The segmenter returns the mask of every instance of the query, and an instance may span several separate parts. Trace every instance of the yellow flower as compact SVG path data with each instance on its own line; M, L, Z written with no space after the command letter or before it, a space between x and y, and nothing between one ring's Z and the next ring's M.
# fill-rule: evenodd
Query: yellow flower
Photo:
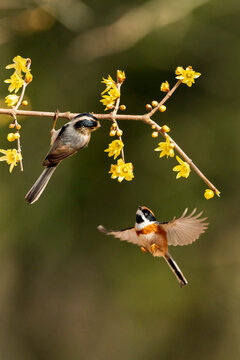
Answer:
M181 177L183 177L187 178L189 176L191 169L190 170L190 165L186 162L185 162L180 158L177 155L176 158L180 165L175 166L173 169L173 171L177 171L178 173L176 177L177 179Z
M126 78L125 73L124 71L118 70L117 71L117 78L119 83L123 83Z
M14 63L6 66L6 69L10 69L13 68L17 71L20 76L21 72L21 71L26 73L30 70L26 67L27 63L27 59L23 58L22 57L18 55L19 56L14 57L13 60Z
M104 109L105 111L113 108L114 106L115 100L113 100L113 98L109 95L104 95L102 100L99 101L103 103L104 106L105 104L106 108Z
M109 91L109 95L115 100L116 99L120 96L120 92L116 86L115 84Z
M15 94L11 95L11 94L5 97L5 102L9 107L11 106L15 106L13 105L17 104L19 98L20 97Z
M191 87L193 83L195 83L194 79L198 78L201 74L201 73L196 72L191 68L193 67L189 66L184 70L184 69L182 70L180 75L175 78L183 81L181 82L184 83L188 86Z
M124 179L128 181L130 181L134 178L133 171L133 167L132 163L126 163L121 159L119 159L116 165L111 164L111 168L109 172L110 173L112 174L111 178L116 179L114 178L118 178L119 183L120 182Z
M24 82L24 81L16 72L10 77L11 78L4 81L6 83L10 83L10 86L8 88L9 92L11 92L15 90L15 93L17 93L19 89L23 86Z
M122 141L120 140L116 140L112 141L109 145L109 148L103 151L108 152L110 153L108 155L109 157L114 156L114 160L115 159L119 156L124 145Z
M169 84L167 80L165 83L164 81L161 85L160 90L163 92L168 92L170 88L169 89Z
M168 135L165 142L160 142L155 150L156 151L161 151L160 156L160 158L166 155L167 156L174 157L174 145L170 140L169 136Z
M114 86L116 85L115 82L109 74L107 79L103 78L103 79L102 83L106 84L106 89L100 94L102 95L108 91Z
M210 189L206 189L204 195L204 196L207 200L213 198L214 196L214 192Z
M117 164L113 165L115 164L111 164L111 168L109 172L109 173L113 174L111 176L112 179L114 179L120 176L121 170L120 172L120 168Z
M108 92L108 93L109 94L101 96L103 97L103 99L99 101L101 102L106 106L105 111L110 109L114 107L115 101L120 95L120 93L114 82L114 84L113 85Z
M3 153L5 156L0 157L0 161L6 161L10 166L10 170L9 168L10 174L15 166L17 166L17 164L21 159L22 161L22 155L15 149L10 149L6 150L0 149L0 153Z

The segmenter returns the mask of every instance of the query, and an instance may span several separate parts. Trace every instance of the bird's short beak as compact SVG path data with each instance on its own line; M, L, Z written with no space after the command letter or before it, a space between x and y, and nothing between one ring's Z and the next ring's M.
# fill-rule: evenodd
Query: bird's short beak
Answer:
M139 206L138 209L141 210L142 210L142 206Z

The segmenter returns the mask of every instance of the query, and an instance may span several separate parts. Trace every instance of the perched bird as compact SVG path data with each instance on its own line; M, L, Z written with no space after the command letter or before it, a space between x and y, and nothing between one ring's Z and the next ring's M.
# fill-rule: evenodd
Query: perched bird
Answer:
M52 129L51 134L52 134L51 141L51 147L42 165L46 167L45 169L32 187L24 198L31 204L38 200L45 188L56 168L62 160L72 155L77 152L77 151L86 147L90 141L91 133L96 130L100 127L98 120L92 115L88 113L81 113L75 117L69 122L64 125L61 129L57 130Z
M112 235L121 240L130 242L139 246L143 252L150 252L153 256L160 257L164 257L164 258L175 275L180 285L183 286L188 283L180 269L168 251L168 245L187 245L192 243L197 240L202 233L207 229L208 225L205 221L208 218L200 218L202 212L196 215L195 216L196 210L195 208L190 215L186 215L188 210L186 208L181 217L168 222L158 222L155 217L155 216L151 210L144 206L139 206L136 215L136 220L135 227L124 229L119 231L107 230L102 225L98 226L98 230L108 235Z

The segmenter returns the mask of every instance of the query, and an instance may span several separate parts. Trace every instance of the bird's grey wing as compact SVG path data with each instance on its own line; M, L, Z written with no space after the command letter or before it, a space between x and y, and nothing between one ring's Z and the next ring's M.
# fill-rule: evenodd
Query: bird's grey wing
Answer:
M108 235L112 235L117 238L118 238L122 241L126 241L141 246L141 244L137 235L134 227L132 228L125 229L118 231L109 230L100 225L98 228L99 231L104 233Z
M179 245L181 246L190 244L197 240L201 234L205 232L208 227L209 223L204 222L208 218L201 218L202 212L196 215L196 207L190 214L186 216L188 209L186 208L181 217L177 219L174 218L173 220L160 226L167 232L168 245L175 245L173 246Z
M71 147L67 144L63 144L59 136L58 137L53 144L48 153L45 159L42 164L43 164L43 166L57 165L59 162L68 157L72 155L77 151Z

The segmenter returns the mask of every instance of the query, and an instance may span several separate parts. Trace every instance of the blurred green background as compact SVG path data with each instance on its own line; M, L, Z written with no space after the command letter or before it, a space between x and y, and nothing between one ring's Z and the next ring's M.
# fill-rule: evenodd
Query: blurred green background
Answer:
M239 233L239 138L240 29L239 25L240 3L236 1L212 0L95 1L58 0L0 0L0 75L2 107L8 88L3 82L11 73L4 68L17 55L31 58L34 80L26 90L33 110L85 112L103 113L100 97L102 76L114 75L117 69L125 70L127 78L122 90L122 103L126 105L128 114L142 114L145 110L145 104L162 96L159 89L162 81L168 80L171 86L175 83L174 69L178 66L191 66L203 74L192 88L182 85L167 103L167 111L154 117L161 125L168 124L171 128L171 135L209 178L221 190L221 197L206 201L203 196L206 186L193 171L188 179L176 180L172 168L177 162L173 159L160 159L154 149L160 140L151 138L151 129L144 124L126 121L120 123L124 133L126 160L134 163L134 181L119 183L108 174L111 162L104 150L110 141L108 121L103 122L100 130L94 133L89 147L63 163L57 170L40 200L30 207L23 198L42 170L41 163L48 150L52 120L47 118L20 118L25 172L21 173L17 167L11 176L5 162L0 164L0 358L7 360L109 360L209 359L234 360L240 357L240 320ZM159 220L167 220L180 215L185 207L203 209L210 222L209 230L193 246L170 249L189 282L186 288L180 289L176 280L164 261L142 253L137 247L100 234L95 227L100 224L116 229L134 225L137 205L146 205L154 211ZM0 147L7 149L9 145L6 140L10 118L1 115ZM65 120L59 120L59 127Z

